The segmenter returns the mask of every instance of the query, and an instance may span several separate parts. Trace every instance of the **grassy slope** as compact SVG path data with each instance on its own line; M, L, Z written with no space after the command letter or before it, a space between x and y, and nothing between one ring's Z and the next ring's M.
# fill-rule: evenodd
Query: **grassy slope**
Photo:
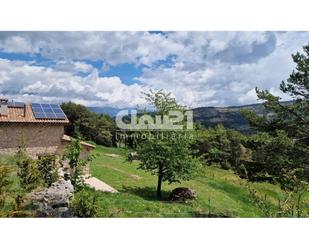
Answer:
M263 213L253 204L245 186L246 182L229 171L223 170L213 167L206 167L205 172L200 173L198 177L193 180L179 184L168 185L167 183L163 183L163 190L166 197L169 191L176 187L182 186L191 188L197 191L198 195L197 200L187 203L174 203L166 201L157 201L155 195L156 177L144 171L137 169L138 162L130 163L125 161L126 149L109 148L98 146L94 152L95 158L91 165L91 171L93 175L114 187L121 192L119 194L99 193L100 211L100 216L109 217L199 217L207 215L210 207L210 213L217 215L223 215L235 217L262 217ZM277 203L277 199L282 193L278 187L267 183L254 184L255 189L262 195L267 195L268 200L272 200L275 206ZM116 158L105 155L108 154L117 154L120 156Z

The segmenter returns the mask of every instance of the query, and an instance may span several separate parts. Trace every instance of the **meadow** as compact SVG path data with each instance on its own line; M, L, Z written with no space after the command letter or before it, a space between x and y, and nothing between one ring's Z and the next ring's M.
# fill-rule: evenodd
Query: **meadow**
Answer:
M120 191L117 194L97 192L99 204L99 216L102 217L264 217L268 216L254 199L250 193L249 188L254 190L261 199L265 199L270 206L269 208L275 210L279 204L279 199L283 198L284 193L279 186L267 183L249 183L245 180L240 178L231 171L218 168L214 166L207 166L192 180L186 182L170 184L163 183L163 200L157 200L156 195L156 176L150 174L142 170L138 169L139 161L127 162L126 157L128 152L126 149L112 148L97 146L93 153L95 158L91 163L91 174ZM191 188L196 191L198 196L196 200L185 202L187 203L176 203L168 200L168 195L171 190L179 186ZM309 202L309 194L305 197L307 206Z

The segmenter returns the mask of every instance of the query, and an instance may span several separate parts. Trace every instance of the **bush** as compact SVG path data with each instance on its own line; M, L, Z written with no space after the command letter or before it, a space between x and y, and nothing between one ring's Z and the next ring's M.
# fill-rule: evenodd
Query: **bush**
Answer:
M70 205L70 208L73 213L74 216L79 217L85 218L96 217L98 210L97 198L95 194L84 189L75 194L73 199Z
M47 187L50 187L52 183L58 180L58 170L56 166L56 156L54 155L45 155L47 156L42 156L37 162L38 170L40 171L43 178L44 182Z
M19 176L20 185L23 189L24 190L28 192L42 185L43 181L41 172L38 169L37 165L35 161L28 157L24 149L21 148L18 152L16 156L17 172L18 178Z
M12 171L10 167L6 166L0 166L0 207L3 207L4 204L7 196L10 191L11 185L12 185L12 181L10 179L10 175Z

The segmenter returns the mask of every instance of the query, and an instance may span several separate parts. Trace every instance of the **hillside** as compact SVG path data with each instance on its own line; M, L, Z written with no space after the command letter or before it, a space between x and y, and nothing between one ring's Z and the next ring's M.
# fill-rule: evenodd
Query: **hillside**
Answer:
M234 129L239 131L245 134L249 134L254 132L254 129L250 127L250 126L246 119L242 116L240 112L245 109L253 111L260 115L268 114L267 112L262 104L253 104L249 105L238 106L218 107L200 107L192 109L194 113L194 122L199 123L206 127L212 127L218 124L223 124L227 128ZM121 109L109 107L88 107L88 109L94 112L99 114L103 113L115 117L118 112L125 109ZM289 101L284 102L285 105L291 102Z
M110 107L87 107L89 110L98 114L107 114L113 117L115 117L117 114L121 109Z
M206 127L212 127L218 124L223 124L227 128L234 129L247 134L253 132L253 129L249 125L246 119L241 115L240 111L245 109L254 111L258 114L262 115L263 114L267 114L267 112L262 104L253 104L251 105L238 106L222 107L201 107L193 109L194 115L194 122L200 123Z
M245 109L249 109L254 111L259 114L265 114L266 112L264 106L261 104L253 104L251 105L238 106L222 107L201 107L193 109L194 113L194 121L200 123L206 127L210 127L214 126L218 124L222 124L228 128L232 128L244 133L250 133L252 130L249 125L247 121L244 119L240 113L240 110ZM89 110L99 114L103 113L115 117L118 112L122 110L117 108L107 107L88 107Z
M91 163L91 174L96 177L117 189L120 193L114 194L97 192L100 208L99 217L210 217L264 217L265 215L254 201L248 190L248 183L244 180L235 175L232 171L224 170L214 167L206 167L195 179L179 184L163 184L163 192L164 200L159 202L156 198L156 177L142 170L138 169L138 162L129 163L125 159L128 151L120 148L110 148L99 146L94 151L95 160ZM256 190L258 194L269 201L275 209L278 203L278 198L282 198L283 193L278 186L266 183L254 183L249 185ZM186 203L176 203L168 201L167 197L170 191L179 186L192 188L196 191L198 196L197 200Z
M91 163L91 170L92 176L96 177L118 190L120 193L106 193L100 192L90 189L87 190L96 195L98 202L98 217L270 217L260 205L261 204L252 194L249 190L254 190L261 199L266 200L269 206L268 210L276 212L278 208L279 199L284 200L285 193L281 190L279 186L267 183L249 183L245 180L241 179L230 170L225 170L212 166L205 166L194 179L186 182L170 184L163 182L163 200L159 201L156 197L156 188L157 178L149 173L139 169L138 170L139 162L134 160L132 164L126 161L127 149L119 148L104 147L98 145L93 152L94 159ZM168 199L169 192L176 187L187 187L197 191L197 199L186 203L171 202ZM10 179L14 182L13 190L18 191L18 180L16 174L16 167L14 157L0 155L0 165L11 165L13 171ZM10 198L5 206L0 211L0 215L5 216L12 213L15 207L14 199ZM309 193L306 193L304 200L305 209L309 209ZM26 215L27 211L25 209L23 215Z

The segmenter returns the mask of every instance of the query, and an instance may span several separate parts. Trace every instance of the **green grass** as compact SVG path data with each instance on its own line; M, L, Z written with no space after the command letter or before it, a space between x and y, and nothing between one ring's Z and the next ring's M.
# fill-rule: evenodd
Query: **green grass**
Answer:
M14 156L6 155L0 155L0 166L8 166L12 168L12 171L10 179L13 183L12 189L15 190L19 188L19 184L18 181L16 164L15 160L16 160Z
M16 167L15 158L14 156L4 155L0 155L0 166L8 166L12 168L12 172L10 175L10 181L12 181L11 189L11 193L15 193L20 190L19 183L17 175L17 171ZM15 204L13 197L9 196L8 195L5 204L0 210L0 217L4 217L9 214L14 210Z
M212 216L245 217L264 217L263 213L255 204L252 200L246 186L247 182L237 176L231 171L224 170L214 167L205 167L205 169L198 177L193 180L176 184L163 184L163 195L166 199L162 201L156 200L156 193L155 189L157 178L145 171L138 169L138 162L129 163L125 160L127 151L125 149L109 148L98 146L93 153L96 157L91 164L91 174L117 189L120 193L116 194L104 193L98 193L99 205L100 205L99 216L104 217L201 217L206 216L210 213ZM166 198L171 190L179 186L192 188L197 192L198 196L196 200L185 203L179 203L169 202ZM261 196L267 195L268 200L276 206L278 202L278 198L282 196L282 192L278 186L266 183L255 183L251 185L258 191ZM111 157L106 154L115 154L119 157Z
M163 200L159 201L156 197L156 190L157 178L149 173L142 170L138 169L138 160L131 163L126 161L127 150L123 149L97 146L93 153L95 157L91 164L91 174L120 191L116 194L106 193L90 190L97 194L99 203L99 217L208 217L210 213L210 217L264 217L265 215L262 211L253 201L250 195L247 187L248 183L244 180L235 175L232 171L223 170L216 167L205 167L194 180L183 182L180 184L171 184L163 183ZM267 200L276 208L278 204L278 198L283 198L283 193L279 187L275 185L267 183L251 183L250 186L256 190L260 196L267 196ZM198 194L197 199L186 203L177 203L168 201L167 197L171 190L179 186L193 188ZM13 182L12 190L18 191L19 187L14 157L0 155L0 165L10 165L14 169L11 175ZM14 209L14 199L9 199L7 205L1 210L2 214L9 213ZM309 208L309 192L305 197L307 208ZM107 154L115 154L119 156L112 157Z

